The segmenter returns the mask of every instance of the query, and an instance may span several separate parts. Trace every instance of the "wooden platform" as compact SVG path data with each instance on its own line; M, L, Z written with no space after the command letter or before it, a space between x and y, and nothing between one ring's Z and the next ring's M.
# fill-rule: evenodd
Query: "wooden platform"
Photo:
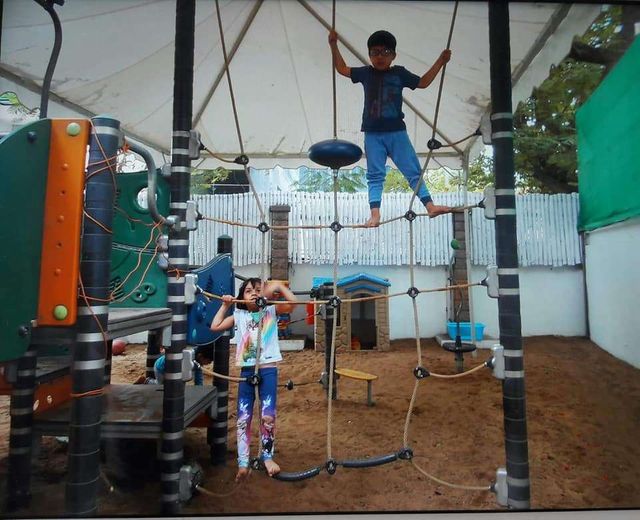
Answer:
M143 438L156 439L161 437L162 428L163 385L106 385L105 390L105 409L102 416L101 437L106 438ZM68 435L68 431L71 402L69 401L55 408L34 416L34 431L37 435L52 436L61 436ZM185 390L184 421L186 427L204 411L217 405L217 391L215 387L186 385ZM212 415L218 413L215 409L210 411Z

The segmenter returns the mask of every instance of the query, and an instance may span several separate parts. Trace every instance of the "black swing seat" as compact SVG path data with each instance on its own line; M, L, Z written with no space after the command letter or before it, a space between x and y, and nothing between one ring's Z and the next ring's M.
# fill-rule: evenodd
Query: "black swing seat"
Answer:
M372 467L381 465L396 461L398 458L398 453L392 453L390 454L374 457L363 459L359 459L345 460L338 463L346 468L357 468Z
M301 481L310 478L314 477L320 474L322 467L315 467L310 469L297 472L280 472L272 476L272 478L281 481L291 482L296 481Z

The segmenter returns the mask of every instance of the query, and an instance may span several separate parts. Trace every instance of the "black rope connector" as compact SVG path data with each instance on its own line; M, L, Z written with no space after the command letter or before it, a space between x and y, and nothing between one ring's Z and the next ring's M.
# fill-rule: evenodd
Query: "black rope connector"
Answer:
M437 140L438 139L429 139L427 143L427 147L431 150L435 150L438 149L442 147L442 143Z
M417 215L413 210L409 210L405 213L404 218L410 222L414 220L417 216Z
M292 380L290 379L285 383L284 388L286 388L287 390L291 390L294 388L294 384Z
M478 136L482 135L482 132L480 127L478 127L474 133L473 135Z
M399 459L404 460L411 460L413 457L413 452L411 448L405 447L400 450L397 455Z
M332 296L328 298L327 305L328 305L333 308L337 308L341 303L341 299L337 296Z
M410 297L414 299L419 295L420 291L415 287L410 287L407 291L407 293Z
M263 464L261 460L257 457L250 459L250 465L251 469L253 469L257 471L263 469Z
M423 379L429 376L430 375L429 371L426 368L419 366L414 369L413 373L417 380L418 379Z
M318 299L320 295L319 289L316 287L315 287L310 290L309 295L311 299Z
M258 308L261 309L265 308L268 304L268 301L265 297L261 296L260 296L255 299L255 303Z
M330 229L336 233L343 229L343 226L337 221L331 222Z
M265 233L269 231L270 227L266 222L262 222L258 224L257 229L263 233Z
M242 165L246 165L249 163L249 159L247 155L245 154L241 154L233 160L234 163Z
M325 467L328 473L332 475L336 472L338 464L336 460L334 459L330 459L326 462Z
M251 375L246 377L245 382L250 385L254 387L259 385L261 381L261 376L255 373Z

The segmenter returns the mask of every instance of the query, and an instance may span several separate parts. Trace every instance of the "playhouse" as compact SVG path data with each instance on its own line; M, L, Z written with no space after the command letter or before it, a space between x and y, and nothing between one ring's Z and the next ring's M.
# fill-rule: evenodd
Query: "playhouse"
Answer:
M390 349L389 334L389 299L385 298L391 285L388 280L366 273L363 272L342 278L337 281L337 295L341 300L374 297L368 300L362 300L350 305L341 305L339 320L336 331L336 348L344 347L355 350L373 350L386 351ZM317 315L314 324L314 343L316 351L323 351L325 347L326 329L326 319L321 315ZM314 278L313 284L315 289L326 283L330 283L330 279L320 278Z

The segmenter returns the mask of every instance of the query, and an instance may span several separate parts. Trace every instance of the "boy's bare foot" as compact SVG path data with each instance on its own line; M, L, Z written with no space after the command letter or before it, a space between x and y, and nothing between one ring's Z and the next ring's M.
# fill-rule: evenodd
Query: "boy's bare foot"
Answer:
M278 464L274 461L271 459L265 459L264 462L265 468L269 476L273 476L280 472L280 468Z
M371 210L371 214L370 218L366 221L365 226L368 227L378 227L380 224L380 212L378 208L372 208Z
M427 211L429 218L433 218L438 216L452 212L452 208L448 206L444 206L436 205L431 202L429 202L426 206Z
M240 483L246 481L250 474L250 468L246 468L242 467L240 468L239 468L235 478L235 482Z

